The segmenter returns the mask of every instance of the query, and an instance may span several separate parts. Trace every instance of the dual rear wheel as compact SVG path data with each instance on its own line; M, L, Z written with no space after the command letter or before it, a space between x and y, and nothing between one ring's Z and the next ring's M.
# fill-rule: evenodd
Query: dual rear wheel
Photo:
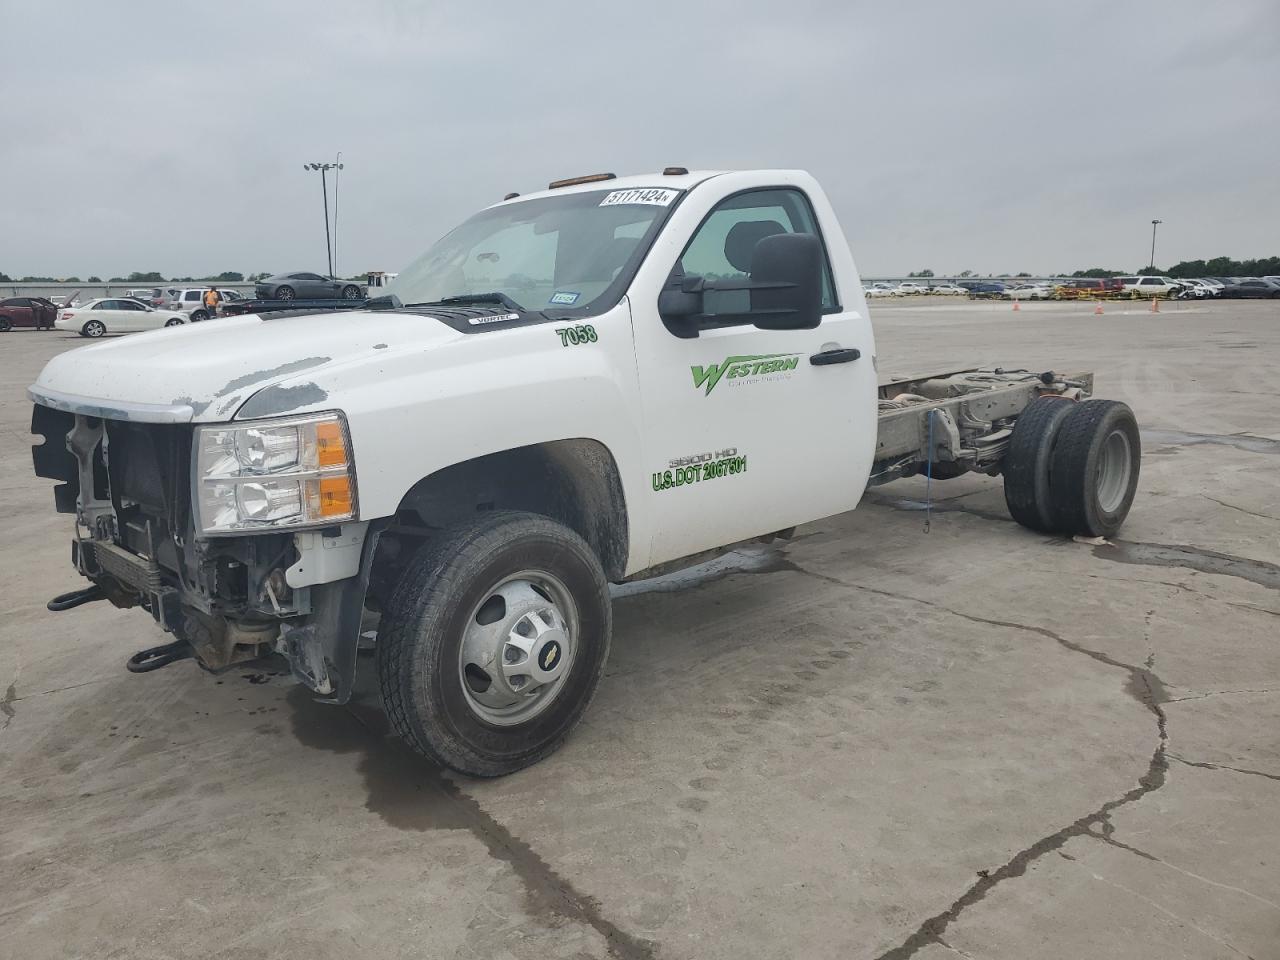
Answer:
M1097 537L1113 537L1127 517L1135 495L1140 469L1141 441L1133 411L1123 402L1104 400L1075 401L1055 396L1039 397L1023 411L1016 422L1004 463L1004 489L1007 506L1016 522L1039 532Z

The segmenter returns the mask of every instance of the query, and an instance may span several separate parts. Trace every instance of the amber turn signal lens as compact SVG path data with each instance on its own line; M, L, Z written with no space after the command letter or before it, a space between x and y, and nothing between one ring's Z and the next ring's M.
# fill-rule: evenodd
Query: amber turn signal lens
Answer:
M322 477L319 482L319 516L323 518L334 517L345 517L352 514L352 492L349 477Z
M347 458L344 440L339 423L331 421L323 421L316 424L317 454L317 460L320 467L344 466L347 462Z

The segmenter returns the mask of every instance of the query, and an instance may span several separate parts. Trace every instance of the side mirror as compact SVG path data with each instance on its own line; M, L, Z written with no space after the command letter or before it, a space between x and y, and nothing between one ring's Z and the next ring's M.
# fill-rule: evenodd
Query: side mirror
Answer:
M664 324L673 335L685 339L696 338L699 334L703 312L703 293L705 281L701 275L685 275L677 263L659 295L658 302L658 312Z
M823 269L823 254L821 241L814 234L784 233L765 237L756 244L751 261L750 320L759 329L814 329L820 324Z

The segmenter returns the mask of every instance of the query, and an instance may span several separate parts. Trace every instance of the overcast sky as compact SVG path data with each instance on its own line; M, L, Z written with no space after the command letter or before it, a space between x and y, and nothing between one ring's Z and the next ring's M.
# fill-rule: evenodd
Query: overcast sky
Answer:
M340 272L400 268L461 219L512 190L527 192L559 177L598 171L637 173L676 163L693 168L802 167L825 183L863 273L1061 271L1097 265L1133 270L1148 262L1151 218L1161 218L1157 264L1224 254L1238 258L1280 254L1280 129L1274 108L1280 87L1280 4L1273 0L1122 2L812 2L793 0L613 4L597 2L243 2L0 0L0 270L11 275L104 276L157 269L166 275L325 269L320 182L301 165L343 153L338 216Z

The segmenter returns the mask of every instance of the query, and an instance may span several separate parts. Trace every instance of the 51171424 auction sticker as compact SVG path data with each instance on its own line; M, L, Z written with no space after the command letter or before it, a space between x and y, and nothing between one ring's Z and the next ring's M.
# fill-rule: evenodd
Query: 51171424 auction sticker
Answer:
M678 190L663 188L638 188L610 192L599 203L599 207L623 204L640 204L645 205L668 206L680 194Z

